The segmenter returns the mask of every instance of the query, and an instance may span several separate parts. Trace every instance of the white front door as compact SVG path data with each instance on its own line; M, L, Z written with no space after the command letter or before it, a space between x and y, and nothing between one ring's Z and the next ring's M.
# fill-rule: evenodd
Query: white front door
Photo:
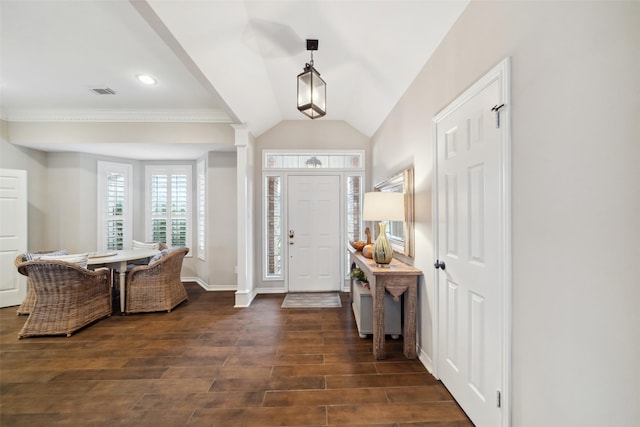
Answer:
M502 394L504 387L503 371L505 354L503 336L506 327L503 314L505 247L505 191L504 157L508 151L505 147L506 115L501 107L501 125L493 108L507 102L504 98L501 75L497 73L483 79L436 117L437 197L436 225L438 243L436 253L438 312L437 374L476 426L500 426L503 422Z
M315 175L301 176L294 175L288 177L287 187L288 219L287 238L289 250L288 268L289 292L340 291L340 275L341 252L340 239L340 177Z
M26 278L18 273L14 263L16 256L27 251L27 175L25 170L0 169L0 307L12 306L21 304L26 295L27 285Z

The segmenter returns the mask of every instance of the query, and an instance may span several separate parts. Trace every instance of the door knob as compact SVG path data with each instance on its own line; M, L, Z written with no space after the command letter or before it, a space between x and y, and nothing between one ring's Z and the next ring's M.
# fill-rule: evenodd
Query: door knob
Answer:
M435 262L434 266L436 269L440 269L445 270L446 266L444 262L442 261L436 260L436 264Z

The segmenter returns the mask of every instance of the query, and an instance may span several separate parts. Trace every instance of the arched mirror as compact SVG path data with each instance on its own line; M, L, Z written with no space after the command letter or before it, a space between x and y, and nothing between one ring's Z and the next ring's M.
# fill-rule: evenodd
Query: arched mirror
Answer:
M399 192L404 194L405 211L405 221L392 221L387 228L388 238L392 246L394 251L409 257L414 257L414 193L413 168L407 168L401 172L379 183L374 186L375 191L386 191Z

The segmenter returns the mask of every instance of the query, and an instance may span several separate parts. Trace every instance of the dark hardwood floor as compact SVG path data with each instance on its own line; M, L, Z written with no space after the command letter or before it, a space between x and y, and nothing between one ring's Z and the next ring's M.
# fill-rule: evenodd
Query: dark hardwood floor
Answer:
M196 285L188 283L189 300L170 313L157 313L122 316L117 313L67 337L16 338L27 316L16 316L14 307L0 309L0 425L4 427L65 426L336 426L341 425L459 427L473 426L442 384L433 378L417 360L407 360L402 353L402 342L387 340L387 359L375 362L371 353L371 338L359 339L346 294L342 295L343 307L330 309L280 309L283 295L259 295L249 308L235 309L233 292L206 292Z

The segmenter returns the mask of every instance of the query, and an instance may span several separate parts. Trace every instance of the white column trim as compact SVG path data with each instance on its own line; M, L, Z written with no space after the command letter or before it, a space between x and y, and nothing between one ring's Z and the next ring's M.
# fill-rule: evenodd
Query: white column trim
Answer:
M235 145L237 149L237 262L237 286L235 302L235 307L248 307L256 294L253 281L253 243L251 237L251 226L252 216L250 183L251 171L251 154L253 149L249 132L245 124L232 126L235 130Z

